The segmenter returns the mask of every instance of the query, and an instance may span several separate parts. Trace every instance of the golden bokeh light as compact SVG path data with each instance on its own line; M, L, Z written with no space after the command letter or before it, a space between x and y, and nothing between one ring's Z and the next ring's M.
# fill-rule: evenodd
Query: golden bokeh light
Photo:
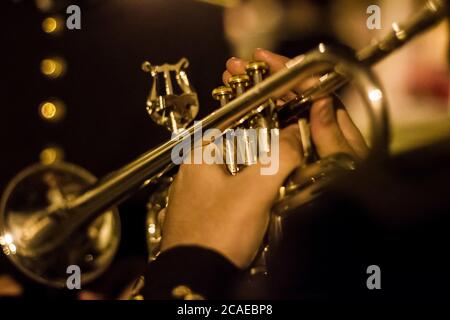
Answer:
M61 102L54 100L50 101L46 101L40 104L39 109L39 114L41 118L47 121L56 122L62 119L65 113L65 108L64 106Z
M46 102L42 104L41 109L41 114L44 118L49 119L51 119L55 117L57 112L57 108L55 104L51 102Z
M63 160L64 156L64 151L60 148L56 146L49 146L41 151L40 156L40 160L42 164L46 165L50 165Z
M42 28L45 33L52 34L56 33L62 30L62 21L59 17L53 16L55 17L48 17L43 20L42 24Z
M52 57L54 58L47 58L42 60L40 66L41 72L46 76L49 78L54 79L59 77L63 75L65 71L65 61L60 58Z
M46 12L52 9L54 5L54 1L52 0L35 0L36 5L38 9L44 12Z

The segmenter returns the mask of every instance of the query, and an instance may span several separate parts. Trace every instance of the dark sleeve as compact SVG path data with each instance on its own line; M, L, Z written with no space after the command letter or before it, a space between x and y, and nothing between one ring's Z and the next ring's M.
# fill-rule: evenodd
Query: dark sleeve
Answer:
M241 272L233 263L220 254L212 250L194 246L179 246L161 253L155 261L151 262L145 275L145 284L141 292L144 299L222 299L230 298Z

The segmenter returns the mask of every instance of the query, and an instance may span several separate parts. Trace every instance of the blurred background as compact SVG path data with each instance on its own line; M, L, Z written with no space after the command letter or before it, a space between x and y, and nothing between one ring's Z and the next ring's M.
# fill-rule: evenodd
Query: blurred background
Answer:
M0 3L2 82L1 90L0 143L1 152L0 191L4 189L10 179L25 167L36 162L51 163L60 159L80 165L99 177L119 167L168 138L171 133L152 122L145 109L151 78L140 69L141 63L146 59L153 64L174 63L184 56L190 61L188 75L199 96L200 104L199 119L213 111L218 105L210 96L211 90L220 84L225 62L231 55L250 59L254 49L260 47L294 57L312 48L320 42L334 43L358 49L387 33L392 23L406 19L424 2L413 0L384 1L318 0L126 0L87 0L83 1L47 0L4 0ZM450 134L448 98L447 42L447 26L445 22L375 67L386 89L391 106L390 112L393 133L392 152L398 153ZM149 190L144 190L120 206L122 221L122 240L120 250L113 264L105 274L86 288L80 298L79 293L49 289L33 283L17 272L3 255L0 259L0 296L50 297L55 299L90 298L116 298L143 269L147 258L145 218ZM360 101L351 88L339 93L362 131L367 131ZM81 7L81 30L69 30L65 28L66 9L72 3ZM366 27L367 7L373 4L380 5L382 30L370 30Z

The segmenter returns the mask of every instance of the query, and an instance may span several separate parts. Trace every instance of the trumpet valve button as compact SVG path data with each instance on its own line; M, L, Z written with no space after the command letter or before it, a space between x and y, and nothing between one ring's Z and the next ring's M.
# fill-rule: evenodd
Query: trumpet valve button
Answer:
M233 92L231 88L226 86L222 86L215 88L212 92L212 97L216 100L221 100L224 98L228 100L232 98L233 94Z
M247 74L244 74L240 75L236 75L231 77L228 82L231 88L233 88L235 92L235 96L238 96L244 93L246 86L247 88L250 84L250 79L248 75Z
M237 75L230 77L229 82L230 87L234 89L235 89L239 86L244 87L248 87L250 83L250 79L248 75L244 74L240 75Z
M256 73L266 74L267 73L269 69L267 63L262 61L251 61L253 62L249 62L246 67L246 71L248 75L252 76Z
M248 64L247 63L246 70L247 74L252 78L253 84L257 84L263 81L263 75L267 73L269 69L267 63L266 63L262 61L253 61Z

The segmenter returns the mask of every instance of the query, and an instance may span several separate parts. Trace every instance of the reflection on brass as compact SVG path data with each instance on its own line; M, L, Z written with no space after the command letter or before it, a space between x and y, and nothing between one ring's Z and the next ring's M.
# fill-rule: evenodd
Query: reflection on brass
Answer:
M205 300L205 298L201 295L192 291L190 288L184 285L182 285L175 287L172 291L172 297L176 299L189 300Z
M192 293L191 289L189 287L182 285L175 287L172 291L172 297L179 299L184 299L185 296Z
M139 276L138 279L136 279L132 286L130 294L131 298L129 299L135 299L135 297L140 296L139 293L145 285L145 280L144 276ZM137 300L141 300L139 297Z
M10 255L14 255L16 252L16 246L13 241L12 235L9 233L7 233L0 236L0 244L2 247L4 254L8 256Z
M170 185L173 181L173 177L167 176L159 179L159 185L151 195L147 204L147 241L149 257L149 261L155 260L159 254L162 237L162 228L165 216L165 209L168 204L168 197Z
M187 294L184 298L184 300L192 301L195 300L205 300L205 299L202 295L193 293L189 294Z
M246 122L270 106L268 102L279 93L287 92L313 74L329 74L321 78L319 85L309 89L292 102L288 102L276 109L276 114L280 123L294 119L308 110L312 101L330 93L350 81L355 84L365 103L372 129L371 142L372 152L379 155L387 154L389 140L387 106L383 89L369 66L379 61L411 39L441 21L446 13L445 1L429 0L422 10L406 23L390 33L379 42L358 52L356 57L330 49L325 45L287 63L287 67L250 88L199 122L182 130L178 136L147 152L122 168L97 181L94 177L81 168L60 162L49 165L35 165L19 173L8 185L1 199L0 212L0 239L3 250L9 252L8 258L24 273L35 280L49 285L60 286L65 284L66 278L65 268L71 264L79 264L83 273L82 281L92 280L108 267L116 251L120 235L120 223L115 206L141 188L146 180L150 186L156 184L174 165L171 160L172 149L187 139L195 140L201 130L218 129L222 131L246 125ZM314 198L335 174L354 169L354 161L345 155L335 154L300 168L296 175L284 186L283 197L275 203L272 212L272 221L281 222L284 215ZM166 95L171 95L170 84L165 81L166 94L150 92L148 108L154 120L177 132L176 126L186 124L176 119L191 119L197 105L196 98L192 93L184 71L185 62L180 61L177 78L184 88L182 95L187 93L190 98L179 103L176 98L165 99ZM278 222L268 233L269 252L283 231ZM160 69L167 80L167 68L154 69L148 64L144 67L151 72L154 78ZM174 117L169 117L163 111L165 106L174 111ZM94 231L86 227L94 223Z
M68 265L78 265L83 273L81 280L83 284L90 282L100 275L110 264L118 248L120 237L120 222L117 210L113 208L106 210L82 225L72 222L70 227L62 222L67 218L65 210L67 204L96 182L95 177L80 167L60 161L48 165L37 164L27 168L16 176L7 186L1 200L0 231L0 244L10 259L24 274L41 283L55 287L62 288L66 286L67 275L66 270ZM66 237L67 241L62 241L59 245L53 246L61 236ZM53 250L45 249L49 244Z

